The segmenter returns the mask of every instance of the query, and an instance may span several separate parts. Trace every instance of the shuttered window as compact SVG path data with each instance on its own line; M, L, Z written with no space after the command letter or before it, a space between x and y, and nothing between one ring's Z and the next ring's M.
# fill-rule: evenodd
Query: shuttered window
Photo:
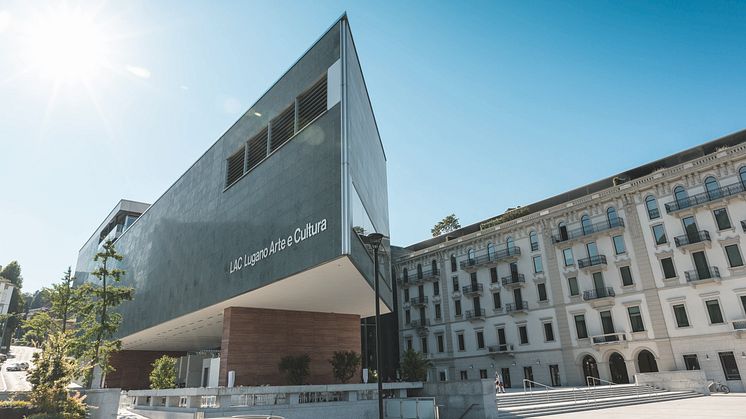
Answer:
M267 155L268 128L264 128L259 134L249 140L248 145L249 148L248 153L248 170L252 169L262 161Z
M271 140L271 151L274 151L290 139L294 134L294 106L290 106L278 116L272 120L270 124L271 134L270 136Z
M245 146L242 146L239 150L228 158L227 161L226 187L230 185L241 177L243 174L245 164Z
M298 129L300 130L317 117L327 110L327 82L326 75L320 79L311 88L298 97Z

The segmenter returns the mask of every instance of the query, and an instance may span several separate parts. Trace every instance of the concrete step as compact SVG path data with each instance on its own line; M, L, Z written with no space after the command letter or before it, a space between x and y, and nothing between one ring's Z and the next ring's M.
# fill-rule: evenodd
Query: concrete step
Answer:
M628 396L636 396L640 394L665 392L665 390L655 389L651 387L638 387L633 385L614 388L597 389L593 388L581 388L581 391L570 389L543 391L528 393L500 394L497 398L498 406L505 407L557 402L569 402L576 401L576 398L591 398L595 399Z

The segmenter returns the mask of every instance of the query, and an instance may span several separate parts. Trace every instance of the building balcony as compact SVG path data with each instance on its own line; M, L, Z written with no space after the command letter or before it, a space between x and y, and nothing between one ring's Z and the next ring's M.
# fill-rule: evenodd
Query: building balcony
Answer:
M498 345L490 346L488 347L488 351L490 355L512 355L513 351L513 345L511 344L500 344Z
M740 320L736 320L732 321L732 323L733 329L736 334L738 338L742 338L746 333L746 319L742 319Z
M607 305L612 304L615 296L615 290L611 287L606 287L604 288L588 290L583 292L583 300L591 303L592 306L595 307Z
M592 345L596 346L615 345L623 346L627 347L627 337L625 333L621 332L616 332L607 334L592 336L591 341Z
M430 322L429 319L416 319L418 320L413 320L409 323L411 327L416 329L418 334L421 336L426 335L428 332L428 326L430 326Z
M470 321L482 321L485 319L486 315L485 309L478 309L476 310L467 310L465 313L465 318Z
M408 276L405 276L401 277L399 282L401 287L404 288L412 286L416 286L420 285L424 283L424 280L420 278Z
M723 199L742 193L746 190L743 183L739 182L733 184L720 187L716 189L689 196L689 197L676 200L665 204L666 212L670 214L673 214L680 211Z
M503 262L508 263L517 260L521 254L521 249L517 246L511 246L498 250L494 252L481 255L461 262L460 265L461 269L471 273L483 267L489 268L497 266L497 264Z
M625 226L624 221L621 217L617 217L611 219L576 228L572 230L560 231L557 235L553 235L552 238L554 243L568 243L580 240L587 239L589 240L601 234L611 234L611 233L623 230Z
M422 279L424 281L438 281L440 276L440 272L439 269L434 269L436 270L431 270L425 271L421 274L418 273L417 276L418 279Z
M426 296L420 296L418 297L414 297L410 299L410 305L413 306L424 306L428 304L428 297Z
M686 281L691 285L696 285L714 282L719 282L721 278L719 270L717 267L707 267L707 268L695 270L688 271L684 272Z
M694 248L703 247L710 244L711 240L709 232L705 230L699 231L693 231L684 235L678 236L674 238L675 245L682 250L690 249Z
M596 255L590 257L577 260L578 268L588 271L595 271L605 269L607 265L607 260L605 255Z
M513 274L513 275L502 277L501 280L503 287L509 288L516 288L525 286L525 276L522 274Z
M510 314L510 315L526 313L529 309L527 301L521 301L514 303L506 303L505 308L506 313Z
M483 284L477 283L473 284L462 287L462 295L467 296L481 295L483 292Z

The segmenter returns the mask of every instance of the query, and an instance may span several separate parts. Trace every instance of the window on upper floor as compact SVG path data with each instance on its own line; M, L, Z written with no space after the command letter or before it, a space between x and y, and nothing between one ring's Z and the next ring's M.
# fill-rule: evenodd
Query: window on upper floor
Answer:
M527 326L523 325L522 325L518 327L518 328L520 343L521 344L528 344L529 342L527 330Z
M631 272L630 266L623 266L619 268L623 286L629 286L633 285L633 280Z
M457 276L453 276L452 279L452 288L453 292L458 292L459 290L459 281Z
M437 303L434 305L435 309L435 319L438 320L442 319L441 304Z
M479 330L481 331L476 331L476 337L477 349L484 349L485 345L484 340L484 335L483 331Z
M509 251L513 249L515 245L514 246L514 241L512 237L508 237L506 240L506 249L510 250Z
M660 218L660 213L657 201L655 197L650 195L645 198L645 203L649 219L651 220Z
M746 187L746 166L744 166L739 169L739 177L741 182L744 187Z
M732 226L729 218L728 213L726 208L714 209L713 214L715 218L717 226L720 231L732 228Z
M686 190L681 186L677 186L674 190L674 197L680 208L684 208L689 206L688 203L688 194Z
M546 322L544 323L543 324L545 337L545 341L549 342L555 340L554 338L553 327L551 322Z
M610 206L607 210L607 220L610 227L613 227L618 225L619 224L619 220L617 212L615 208Z
M724 247L728 259L729 265L731 268L737 267L745 266L744 265L741 253L737 244L731 244L733 245L728 245Z
M408 288L405 288L404 291L404 300L405 302L409 302L410 298L410 293Z
M463 380L468 380L468 371L466 370L461 370L460 373L460 379Z
M488 243L487 246L487 251L488 259L490 260L494 260L496 255L495 254L495 248L493 244L492 243Z
M630 321L632 332L640 332L645 330L640 308L639 306L634 306L627 309Z
M411 322L411 313L409 309L406 309L405 312L405 324L409 325Z
M461 301L459 300L454 300L454 308L455 316L459 316L459 318L462 314L462 310Z
M712 299L705 302L711 324L720 324L724 323L724 321L720 307L719 301L716 299Z
M546 286L545 283L540 283L538 284L537 285L537 289L539 301L547 301L548 297L547 296Z
M578 339L583 339L588 338L588 334L584 315L575 315L574 317L577 335Z
M563 249L563 253L564 263L565 266L570 266L574 265L574 258L572 248L565 248L567 249Z
M671 257L667 257L669 258L664 258L660 259L660 261L664 276L667 279L674 278L677 276L675 268Z
M438 296L440 293L440 289L439 284L438 282L434 282L433 285L433 294L434 296Z
M492 267L491 269L490 267L490 273L491 283L498 283L499 279L498 278L498 274L497 269L496 267Z
M462 332L457 334L457 338L458 350L461 351L465 351L465 342L464 335Z
M581 217L581 227L584 235L589 234L593 232L592 224L590 218L587 214L586 214Z
M442 334L440 334L436 336L437 345L437 349L439 353L441 353L445 352L444 337Z
M613 237L613 242L615 250L615 252L617 255L626 253L626 248L623 236L622 235L618 235Z
M539 250L539 245L538 236L536 232L535 231L531 231L529 235L531 251L535 251Z
M407 350L413 350L413 341L411 337L407 337L409 338L406 338L406 344Z
M457 263L455 255L451 254L450 257L450 263L452 273L457 271Z
M422 353L427 354L428 352L428 341L427 337L422 337L421 339L421 343Z
M652 229L654 238L656 245L661 245L667 243L667 239L664 225L662 224L657 224L653 226L652 225Z
M685 305L683 304L677 304L673 305L673 309L677 325L677 327L689 327L690 325Z
M467 257L469 264L474 264L476 261L475 255L475 251L473 249L469 249L467 252Z
M403 267L402 276L405 282L408 280L408 269Z
M708 196L711 200L719 198L721 194L720 189L718 182L715 177L710 176L705 179L705 191L707 192Z
M578 284L577 279L576 277L569 277L568 279L568 283L569 291L571 296L575 296L579 295L579 288Z
M494 292L493 295L493 301L494 309L499 310L501 307L501 299L500 292Z
M543 272L543 268L541 256L540 255L538 256L534 256L533 259L534 272L537 273L541 273Z

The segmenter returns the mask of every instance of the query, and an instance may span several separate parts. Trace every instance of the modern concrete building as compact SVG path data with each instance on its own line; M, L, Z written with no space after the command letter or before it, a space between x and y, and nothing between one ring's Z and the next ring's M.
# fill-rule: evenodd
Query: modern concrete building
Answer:
M501 376L509 385L521 387L524 377L548 385L585 385L588 375L617 383L629 382L637 372L703 369L708 377L728 384L732 390L744 390L746 362L746 268L743 255L746 233L746 131L742 131L599 181L403 249L396 249L395 270L401 291L399 296L401 348L426 352L433 363L429 379L443 381Z
M116 239L116 250L124 256L120 267L127 272L122 283L135 288L134 300L121 306L123 321L120 331L123 350L111 359L116 370L105 379L108 387L147 388L148 365L163 353L181 356L180 384L192 386L283 384L277 365L284 355L310 354L311 361L309 382L319 384L333 382L328 360L336 350L361 351L361 319L374 314L373 263L371 251L361 237L374 231L389 236L385 156L346 16L340 19L152 205L121 201L80 251L76 272L77 279L93 281L93 256L106 238ZM381 302L385 313L394 307L390 279L389 244L382 244Z

